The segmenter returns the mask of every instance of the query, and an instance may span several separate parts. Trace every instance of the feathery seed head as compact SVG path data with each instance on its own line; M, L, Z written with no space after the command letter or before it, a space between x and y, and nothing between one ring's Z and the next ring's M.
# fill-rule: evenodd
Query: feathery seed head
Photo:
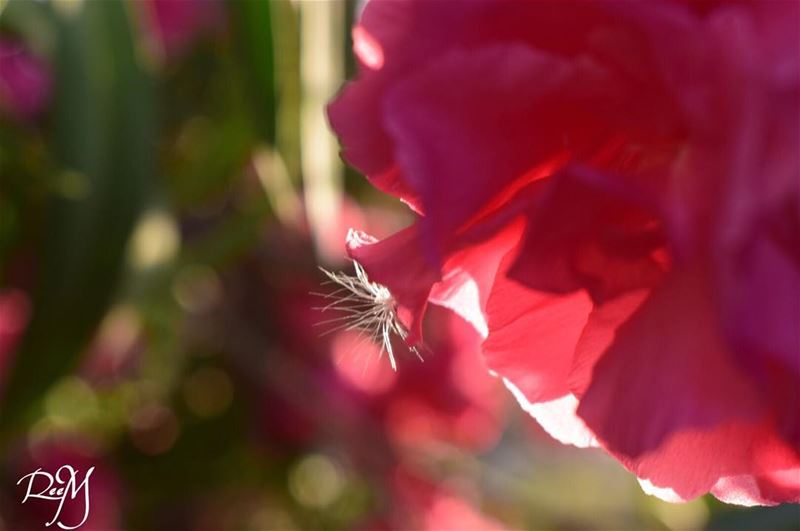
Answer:
M370 280L366 272L360 264L354 261L355 275L351 275L340 272L333 272L320 268L328 278L329 282L338 286L333 292L325 294L316 294L333 301L317 309L324 311L335 311L344 314L335 318L323 321L318 324L338 323L331 329L326 331L325 334L340 330L357 330L368 340L378 343L381 347L380 353L386 352L393 370L398 369L391 338L397 335L404 343L409 334L408 330L398 317L396 301L387 287ZM418 348L406 345L420 360L422 359Z

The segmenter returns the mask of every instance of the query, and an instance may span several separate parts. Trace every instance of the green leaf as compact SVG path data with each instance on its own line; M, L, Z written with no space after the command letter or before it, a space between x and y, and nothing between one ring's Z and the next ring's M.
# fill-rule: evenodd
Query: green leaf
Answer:
M51 199L39 254L33 317L21 349L17 354L2 406L0 425L4 434L29 416L38 400L57 379L75 368L86 345L113 296L122 268L128 236L145 200L153 176L156 137L152 85L137 56L132 28L125 5L121 0L104 0L71 4L74 9L51 13L58 29L55 58L56 89L52 127L52 150L63 169L53 177L60 193Z
M277 102L273 24L273 11L279 2L256 0L233 0L228 3L232 17L238 42L246 67L246 72L249 77L250 95L256 114L256 120L260 134L269 145L274 145L276 136L276 112Z

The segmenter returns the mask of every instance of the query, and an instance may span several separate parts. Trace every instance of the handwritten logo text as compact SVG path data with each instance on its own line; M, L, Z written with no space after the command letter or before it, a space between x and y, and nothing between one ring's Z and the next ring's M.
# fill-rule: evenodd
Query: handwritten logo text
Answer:
M48 527L55 523L62 529L67 530L76 529L85 523L89 515L90 506L89 491L89 479L95 467L90 467L86 472L82 481L78 481L78 471L68 465L62 465L53 476L40 468L20 478L17 486L27 480L27 489L22 504L31 499L40 499L58 502L55 512L51 520L44 525ZM61 519L61 515L66 503L83 505L83 517L77 525L66 525Z

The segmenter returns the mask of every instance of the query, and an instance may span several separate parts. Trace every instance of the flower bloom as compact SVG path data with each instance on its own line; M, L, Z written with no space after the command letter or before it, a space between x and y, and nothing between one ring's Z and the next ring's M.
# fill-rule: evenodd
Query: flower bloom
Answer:
M395 372L387 363L381 363L379 347L354 331L340 331L334 335L331 346L336 370L346 384L361 394L358 401L372 417L382 424L392 445L399 448L427 448L432 451L443 442L470 451L481 451L495 446L501 434L504 401L496 381L487 374L479 356L480 338L473 328L452 313L442 309L431 309L425 352L420 353L423 361L417 360L414 354L398 352L399 366Z
M800 501L800 230L798 10L797 2L555 2L477 1L460 4L422 0L368 2L352 36L361 71L329 107L329 118L342 143L344 157L378 188L401 199L419 215L415 224L381 241L355 234L348 249L374 282L389 288L411 344L421 341L421 324L429 302L461 314L481 335L484 360L528 411L558 440L580 446L601 446L637 475L647 491L674 502L711 492L722 501L748 505Z
M4 38L0 38L0 112L21 121L26 121L34 119L43 112L49 103L52 89L52 82L49 69L42 61L27 51L17 42Z
M438 484L418 475L412 471L398 468L392 474L391 486L393 505L400 506L384 525L371 525L366 527L373 529L418 529L426 531L459 531L463 530L478 531L501 531L505 528L502 523L480 512L474 501L466 499L441 483Z
M5 385L8 372L13 363L14 354L21 341L29 320L31 311L31 305L28 295L20 290L12 288L0 290L0 396Z
M151 35L159 47L159 51L168 58L173 59L185 52L194 42L200 36L205 33L210 33L222 27L225 15L222 3L217 0L148 0L143 6Z
M369 341L369 335L351 326L350 313L333 309L340 297L331 297L332 286L319 286L320 274L310 253L310 236L304 227L277 226L268 231L266 248L282 248L281 260L271 258L264 266L269 270L260 276L264 281L262 298L269 304L257 313L268 320L262 325L274 327L275 349L286 353L275 359L289 358L294 369L285 369L283 360L269 370L277 375L258 388L263 409L259 422L271 445L283 450L309 447L330 429L329 411L338 412L336 437L341 437L352 452L358 454L364 440L363 432L381 431L381 444L386 444L385 453L401 457L410 449L454 446L467 451L480 451L493 447L500 437L506 403L501 385L487 373L480 355L481 336L459 316L440 308L432 308L428 316L425 349L417 353L422 361L397 345L398 370L392 370L386 358L389 354L382 343ZM360 222L376 233L390 234L390 226L396 226L396 212L388 209L363 210L346 198L344 208L330 223L332 234L337 232L340 247L346 230L336 231L347 222ZM308 407L308 388L319 394L312 404L325 404L326 408ZM288 374L303 374L303 381L281 375L281 370ZM290 386L282 382L295 381L300 382Z

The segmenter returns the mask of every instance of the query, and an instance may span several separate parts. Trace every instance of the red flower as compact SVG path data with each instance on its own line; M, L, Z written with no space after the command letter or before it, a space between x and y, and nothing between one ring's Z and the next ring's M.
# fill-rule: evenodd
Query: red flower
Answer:
M422 362L413 356L402 359L397 370L393 371L388 363L380 363L380 347L353 331L338 332L333 338L332 347L336 370L346 383L364 394L358 401L371 415L382 423L393 445L408 448L435 447L445 442L467 450L478 451L490 449L497 443L501 433L504 402L497 381L486 374L478 349L480 338L468 324L450 312L439 310L430 315L426 347Z
M415 355L397 350L397 372L381 359L389 357L384 344L371 341L370 335L350 327L351 310L339 312L336 307L341 301L330 286L319 287L319 272L311 272L310 237L302 225L300 234L284 226L271 227L268 248L282 248L281 260L270 259L262 278L270 282L265 300L271 301L269 307L254 312L270 321L263 325L273 327L276 346L283 354L274 357L269 370L271 377L261 391L264 413L260 420L271 443L278 442L289 448L307 445L330 429L329 411L337 412L337 433L351 450L360 450L364 439L362 432L381 427L382 441L389 442L399 455L412 448L442 448L443 444L473 451L487 450L498 442L506 403L501 384L487 374L480 353L481 338L470 325L453 313L441 308L428 314L425 350ZM340 229L348 222L362 222L378 233L390 234L389 227L398 226L396 212L385 209L363 210L345 197L342 211L329 223L330 234L322 234L328 247L338 231L339 246L344 235ZM315 389L326 408L321 415L316 408L306 408L308 389ZM307 379L302 383L296 383L298 373Z
M148 0L143 6L146 10L147 21L151 35L159 47L159 51L169 58L175 58L188 49L198 37L205 33L210 33L222 28L225 14L222 3L217 0Z
M463 530L478 531L490 530L499 531L505 529L502 523L481 512L476 500L471 500L443 484L438 484L399 466L392 475L391 485L393 510L389 515L388 521L382 526L375 525L366 527L368 529L418 529L426 531L459 531Z
M52 83L50 72L47 66L38 58L30 53L18 43L3 37L0 41L0 112L21 121L32 120L42 113L50 102Z
M637 475L649 491L669 499L689 499L710 491L724 501L745 504L800 502L800 302L799 127L798 4L794 2L729 3L659 2L468 2L453 10L451 2L373 2L367 5L353 35L361 73L328 108L331 122L342 142L345 158L382 190L401 199L420 215L416 224L380 242L354 234L349 250L373 281L388 288L410 343L418 340L427 303L443 305L462 315L484 336L483 355L530 413L563 442L601 445Z
M13 363L14 354L27 327L31 311L31 305L28 295L22 291L13 288L0 291L0 395L7 379L7 374Z

